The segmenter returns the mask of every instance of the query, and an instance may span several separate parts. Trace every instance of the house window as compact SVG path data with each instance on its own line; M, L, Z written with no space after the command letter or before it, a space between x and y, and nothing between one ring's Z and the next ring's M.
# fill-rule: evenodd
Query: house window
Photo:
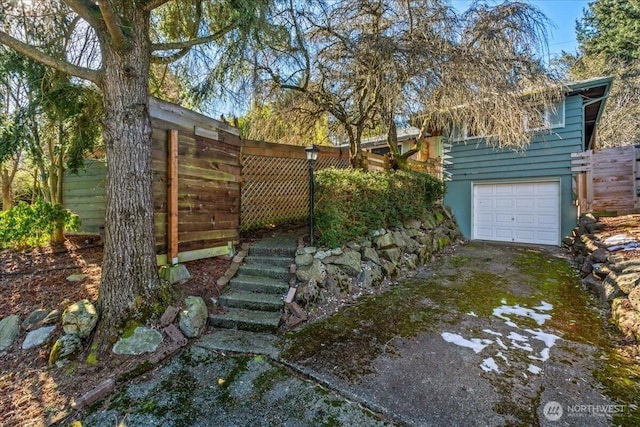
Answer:
M470 129L466 124L462 126L457 126L453 131L452 140L457 141L464 141L472 139L481 138L487 138L493 135L486 135Z
M525 130L530 131L551 129L564 127L565 117L565 104L563 99L559 104L551 107L540 108L537 114L525 117Z

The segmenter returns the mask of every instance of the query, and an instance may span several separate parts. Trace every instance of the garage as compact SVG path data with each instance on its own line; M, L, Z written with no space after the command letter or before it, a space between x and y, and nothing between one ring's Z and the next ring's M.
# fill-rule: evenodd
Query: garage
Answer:
M560 239L560 181L541 181L533 182L492 183L473 183L473 239L506 242L528 243L550 245L559 245Z

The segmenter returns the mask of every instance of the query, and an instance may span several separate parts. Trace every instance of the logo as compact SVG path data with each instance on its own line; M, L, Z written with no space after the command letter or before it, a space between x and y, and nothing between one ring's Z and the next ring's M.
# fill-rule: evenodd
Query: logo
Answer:
M563 413L563 409L560 403L554 401L550 401L546 403L543 409L543 413L545 418L550 421L558 421L562 417Z

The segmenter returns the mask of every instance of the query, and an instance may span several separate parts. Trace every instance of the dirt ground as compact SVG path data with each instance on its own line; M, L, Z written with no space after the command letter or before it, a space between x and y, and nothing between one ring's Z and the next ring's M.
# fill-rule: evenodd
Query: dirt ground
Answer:
M140 362L134 358L114 355L107 361L101 361L96 365L87 365L84 361L87 354L81 354L78 360L61 367L51 367L47 365L50 345L31 350L20 350L25 333L21 332L20 336L6 354L0 357L0 426L42 426L49 425L64 418L72 401L91 389L105 378L115 373L126 371ZM101 270L102 246L99 240L81 237L68 238L64 244L25 252L5 250L0 252L0 319L13 314L19 315L22 320L35 309L63 309L69 304L82 299L97 300ZM201 296L208 303L215 294L214 283L226 270L230 260L218 258L187 263L187 267L192 276L190 280L176 288L175 302L179 304L187 295ZM605 228L597 234L602 238L617 234L626 233L640 239L640 215L629 215L624 217L600 218ZM323 317L336 311L341 304L337 301L316 312L314 317ZM65 278L74 273L83 273L88 276L80 283L70 283ZM243 237L243 241L250 242L261 237L261 233ZM623 256L640 258L640 251L628 251ZM63 332L59 329L52 339L51 344Z
M48 345L30 350L19 349L26 334L22 331L14 344L0 359L0 426L44 426L63 418L72 401L88 391L107 377L130 369L138 363L135 357L118 356L114 355L107 361L99 361L97 365L88 365L82 362L87 356L83 353L78 359L62 367L48 367L49 352L53 342L63 333L59 327ZM69 304L85 298L95 303L98 296L98 287L101 273L102 245L98 239L82 237L67 238L64 244L23 252L5 250L0 252L0 318L15 314L20 316L21 321L35 309L63 309ZM224 274L230 262L228 259L218 258L191 262L186 264L192 279L176 287L175 301L178 305L189 295L201 296L210 306L210 298L215 295L214 285L217 279ZM83 273L88 276L79 283L71 283L65 279L73 273Z

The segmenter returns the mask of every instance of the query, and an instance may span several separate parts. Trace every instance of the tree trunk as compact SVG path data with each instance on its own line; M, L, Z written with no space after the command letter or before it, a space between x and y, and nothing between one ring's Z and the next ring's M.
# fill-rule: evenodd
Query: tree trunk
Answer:
M367 170L367 165L364 160L361 147L361 130L357 129L356 128L355 135L353 130L347 124L347 134L349 139L350 153L350 162L352 167Z
M63 186L64 162L65 150L61 140L55 166L55 174L56 178L54 190L55 192L55 197L52 197L53 203L58 204L63 206ZM54 228L51 240L54 243L62 243L64 240L64 226Z
M2 210L5 211L10 209L13 205L13 200L11 194L11 181L9 175L9 171L4 166L0 171L1 178L2 196Z
M151 150L151 128L148 106L148 90L150 43L148 36L150 16L133 2L122 0L112 3L117 13L127 21L127 43L118 49L104 33L101 40L105 73L102 88L105 106L104 133L108 170L106 181L106 201L104 255L102 275L98 305L101 316L95 339L101 355L110 350L117 333L117 329L129 319L143 319L148 317L159 300L160 284L157 271L154 230L154 209L152 193Z

